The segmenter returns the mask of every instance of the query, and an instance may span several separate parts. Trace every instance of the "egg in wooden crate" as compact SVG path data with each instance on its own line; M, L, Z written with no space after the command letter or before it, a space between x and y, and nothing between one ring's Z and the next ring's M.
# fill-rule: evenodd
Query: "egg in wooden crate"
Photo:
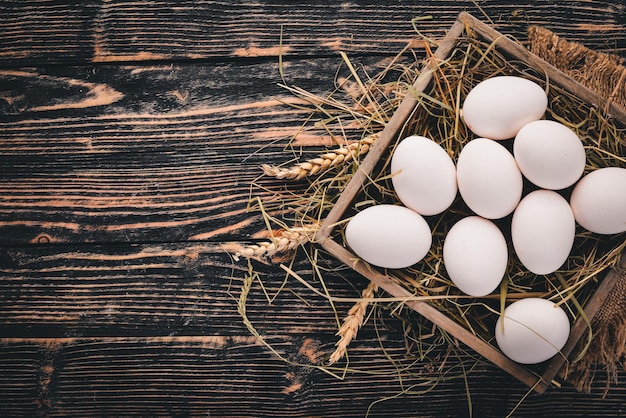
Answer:
M626 231L626 169L617 167L606 167L593 171L582 178L576 185L570 197L570 202L576 221L586 229L597 234L618 234Z
M527 79L514 76L497 76L486 79L475 86L467 96L463 104L462 115L469 129L479 136L495 140L501 140L513 138L521 128L530 122L538 120L543 116L547 107L548 101L545 91L537 84Z

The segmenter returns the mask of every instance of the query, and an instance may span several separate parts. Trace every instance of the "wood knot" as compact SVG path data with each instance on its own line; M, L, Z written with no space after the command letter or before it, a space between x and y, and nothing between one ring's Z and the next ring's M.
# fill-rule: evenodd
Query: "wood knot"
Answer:
M50 243L54 241L52 237L50 235L43 233L45 234L40 234L38 235L30 241L30 243L39 244L46 244Z

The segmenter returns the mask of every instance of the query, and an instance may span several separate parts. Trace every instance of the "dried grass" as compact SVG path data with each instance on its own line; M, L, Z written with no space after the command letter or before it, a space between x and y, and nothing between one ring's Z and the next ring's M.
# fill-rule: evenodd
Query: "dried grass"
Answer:
M250 245L243 248L235 253L234 257L237 262L240 257L247 258L252 258L261 259L273 256L277 254L292 251L304 244L311 242L316 233L319 228L319 223L312 223L299 227L295 226L287 229L281 229L276 231L272 231L272 236L270 241L265 241Z
M371 134L362 139L345 146L325 152L318 157L302 162L300 162L290 167L279 167L265 164L261 166L263 172L267 175L278 179L299 180L309 176L319 175L333 168L352 161L356 158L366 154L379 136L377 132L376 134Z
M378 289L378 286L371 281L362 292L362 299L355 303L344 320L342 325L336 335L340 336L340 340L337 342L335 351L331 355L327 364L331 365L335 363L345 355L348 345L356 336L359 329L363 324L367 308L375 293Z

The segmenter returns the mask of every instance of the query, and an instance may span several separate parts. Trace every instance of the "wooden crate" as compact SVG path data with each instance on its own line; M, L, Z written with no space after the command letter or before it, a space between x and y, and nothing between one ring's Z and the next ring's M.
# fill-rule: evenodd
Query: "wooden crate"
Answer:
M369 153L360 163L359 167L323 223L315 239L327 251L396 298L406 299L405 304L487 359L539 393L543 393L550 386L578 342L587 331L588 327L584 319L579 317L572 326L569 340L559 354L541 365L541 372L510 360L494 345L477 336L428 302L412 299L413 294L395 280L391 280L384 270L374 268L361 260L340 242L342 238L338 226L370 177L374 169L382 158L389 155L389 149L407 129L407 123L415 110L420 105L414 94L408 94L392 117ZM434 54L434 60L445 60L461 40L469 33L486 42L491 43L506 56L518 61L547 76L551 82L591 105L597 105L596 94L528 51L523 47L467 13L461 13L443 41L439 45ZM621 275L615 270L611 270L601 282L585 305L586 318L592 319ZM413 87L416 92L425 91L432 79L432 64L426 63ZM626 113L615 106L608 106L609 111L617 121L626 125ZM621 268L626 268L626 256L622 255L620 263Z

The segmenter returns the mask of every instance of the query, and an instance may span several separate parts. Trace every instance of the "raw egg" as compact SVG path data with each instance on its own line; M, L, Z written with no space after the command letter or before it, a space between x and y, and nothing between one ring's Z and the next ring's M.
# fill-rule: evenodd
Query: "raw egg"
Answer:
M525 125L516 135L513 148L514 156L523 175L530 181L541 188L555 190L563 189L572 185L582 176L585 167L586 159L585 151L582 142L574 132L566 126L558 122L547 120L540 120Z
M582 227L592 232L600 234L616 234L626 231L626 169L617 167L606 167L594 171L584 176L575 186L570 197L570 204L576 220Z
M478 136L496 140L513 138L522 127L528 123L542 118L547 108L548 99L543 89L537 84L527 79L513 76L497 76L485 80L476 85L468 94L464 101L462 111L463 118L468 128Z
M505 309L502 317L497 320L495 328L496 341L501 351L509 358L519 363L526 364L534 364L548 360L558 353L564 346L569 338L570 328L569 320L564 310L548 300L539 298L527 298L514 302Z
M471 216L462 219L452 226L445 237L443 248L443 258L445 267L449 277L461 291L471 296L484 296L494 291L501 281L505 273L508 260L507 243L501 231L492 221L476 216Z
M346 241L354 253L370 264L385 268L403 268L408 267L422 260L431 247L432 239L430 228L422 216L406 207L386 204L369 207L355 215L348 223L345 230Z
M568 202L558 193L548 190L537 190L530 193L523 198L514 212L511 223L511 234L513 246L520 261L528 270L536 274L548 274L557 270L567 259L573 246L576 226L573 214Z
M466 144L460 152L457 163L457 179L459 192L464 201L473 212L480 216L491 219L498 219L506 216L513 212L522 197L523 183L522 175L512 154L501 144L493 140L482 138L477 138Z
M421 136L411 136L402 140L395 149L391 161L391 170L393 187L401 202L407 207L425 216L438 214L446 210L452 203L456 196L457 190L456 169L454 163L448 154L442 147L432 140Z

